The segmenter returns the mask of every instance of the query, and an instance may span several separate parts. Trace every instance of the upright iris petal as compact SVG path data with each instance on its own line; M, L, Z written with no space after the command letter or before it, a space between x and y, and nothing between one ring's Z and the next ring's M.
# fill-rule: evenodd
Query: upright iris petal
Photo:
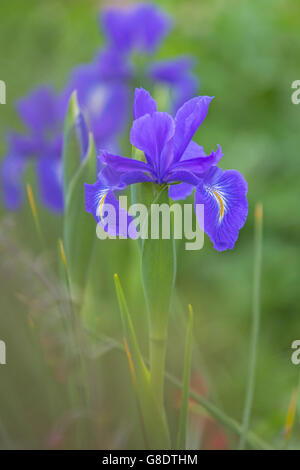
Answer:
M174 136L174 122L171 116L166 113L160 112L156 112L151 115L147 114L134 121L131 129L130 140L132 145L144 152L148 162L152 162L158 180L161 184L162 174L161 170L162 164L162 153L167 143Z
M151 115L157 111L157 106L155 100L151 97L150 93L142 88L136 90L135 97L133 107L133 114L134 120L139 118L145 115L145 114L149 114Z
M193 136L206 117L210 103L213 98L208 96L199 96L188 101L179 109L175 117L176 129L174 139L174 161L178 161L181 157L190 143Z

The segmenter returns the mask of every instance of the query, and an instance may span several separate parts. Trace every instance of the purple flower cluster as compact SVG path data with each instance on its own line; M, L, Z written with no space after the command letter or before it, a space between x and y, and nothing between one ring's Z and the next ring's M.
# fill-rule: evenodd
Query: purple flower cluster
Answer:
M97 148L106 148L116 152L118 148L118 139L128 124L130 112L130 98L135 85L141 86L144 82L166 84L171 91L173 111L177 109L185 100L192 97L197 87L197 80L192 73L193 61L187 58L182 58L154 63L148 61L141 69L134 64L133 57L138 53L148 56L156 50L171 28L170 18L154 6L146 4L139 4L125 9L109 8L103 11L100 20L107 44L91 63L76 67L71 74L67 85L62 93L56 95L51 88L41 87L19 102L16 109L27 128L26 135L12 134L8 137L8 146L7 155L2 162L1 173L4 203L7 208L13 210L19 208L23 199L23 177L29 161L33 159L35 163L38 183L41 199L48 209L55 211L63 211L62 172L62 138L63 120L68 99L73 91L77 90L79 105L88 126L93 134Z
M119 214L119 202L114 193L124 189L131 184L146 182L169 186L169 195L173 200L184 199L195 190L195 204L204 204L204 224L202 228L209 236L217 250L221 251L233 248L240 230L246 221L248 210L246 181L238 171L230 170L225 171L217 166L223 155L220 147L207 156L204 149L191 139L206 117L212 97L200 96L189 100L178 110L174 118L165 112L158 112L156 103L149 93L142 88L135 91L133 110L134 119L130 134L130 143L144 153L144 161L115 155L103 150L99 156L101 169L96 183L92 185L85 184L86 210L93 214L97 222L101 222L105 208L105 204L109 203L115 207L115 213ZM133 221L128 213L125 231L118 218L112 230L114 235L128 235L128 225Z
M117 148L117 137L127 127L132 91L135 86L140 86L145 82L155 86L159 84L167 86L170 91L172 99L172 110L177 109L187 99L193 97L198 85L198 81L192 72L194 62L191 58L181 57L171 60L155 62L149 61L149 55L154 53L171 28L170 18L153 5L147 4L141 4L128 8L106 8L99 19L106 39L106 44L104 48L91 63L77 67L72 74L68 88L69 92L77 90L79 103L89 127L93 133L97 148L109 148L113 150ZM133 60L138 53L141 57L146 56L146 63L141 67Z

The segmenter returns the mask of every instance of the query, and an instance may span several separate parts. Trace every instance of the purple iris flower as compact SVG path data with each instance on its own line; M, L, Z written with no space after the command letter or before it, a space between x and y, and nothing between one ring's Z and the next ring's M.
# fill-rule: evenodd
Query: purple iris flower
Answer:
M68 84L65 91L66 96L70 96L73 91L77 91L79 105L89 128L92 131L97 148L106 147L111 149L116 148L116 138L125 130L128 120L128 114L130 103L130 91L129 82L133 74L132 67L125 57L118 52L112 49L103 49L91 63L76 67L72 73Z
M126 8L108 8L103 11L101 17L101 24L108 43L108 47L112 49L127 61L134 53L154 53L172 27L172 22L169 16L160 10L157 6L149 4L141 4ZM176 111L186 100L194 96L198 86L198 80L192 72L194 65L194 60L188 57L179 57L179 58L164 60L148 64L142 72L145 79L154 83L168 86L171 92L172 104L172 111ZM137 72L132 66L132 78L140 79L141 69Z
M248 210L247 197L247 183L241 174L234 170L225 171L216 166L223 155L220 147L207 156L202 147L192 140L195 133L206 117L212 97L200 96L187 101L178 111L174 119L167 113L157 111L156 103L148 92L142 88L135 91L133 110L134 119L130 135L131 144L144 153L145 160L141 161L112 154L106 151L100 153L99 158L102 168L98 176L98 180L94 185L85 184L86 210L94 215L95 221L102 223L105 204L109 203L115 207L116 214L119 214L119 204L115 194L133 183L148 182L169 186L169 195L174 200L183 199L195 190L195 204L204 204L204 227L201 227L209 236L218 251L232 249L246 220ZM132 219L128 214L125 228L119 219L123 214L116 219L112 235L132 236L128 232L128 227Z
M127 53L136 51L150 53L154 52L160 43L170 30L171 24L170 18L154 5L148 4L139 4L129 8L108 8L103 11L100 19L103 30L109 45L117 50Z
M63 142L63 122L67 107L67 98L65 94L57 94L49 87L41 87L36 89L28 96L17 103L17 110L28 131L27 135L12 133L8 136L8 152L1 164L1 175L4 205L10 210L16 210L21 206L24 197L23 192L24 173L29 163L34 162L37 180L38 190L42 202L50 211L60 212L64 209L63 192L62 162ZM88 145L88 131L83 116L80 112L75 124L81 149L81 157L85 156Z
M99 53L91 63L76 67L72 73L65 92L68 97L73 91L77 90L79 104L86 121L94 136L96 148L106 148L116 152L118 148L118 139L127 126L131 96L132 84L138 80L150 80L151 82L166 85L171 89L172 109L176 110L187 99L194 95L198 82L196 78L191 71L194 63L191 59L183 58L153 63L138 71L131 60L133 52L146 53L154 52L168 32L171 26L171 22L168 16L155 6L147 4L142 4L127 8L108 8L103 11L101 17L101 22L108 45Z
M50 87L40 87L32 92L29 96L20 100L17 104L17 110L28 131L27 136L13 133L8 136L8 150L7 155L2 162L1 170L4 204L9 209L14 210L19 208L23 200L23 175L29 162L34 159L36 163L37 178L41 199L45 206L54 211L61 211L63 207L61 176L62 130L62 124L65 111L65 103L61 96L55 94Z

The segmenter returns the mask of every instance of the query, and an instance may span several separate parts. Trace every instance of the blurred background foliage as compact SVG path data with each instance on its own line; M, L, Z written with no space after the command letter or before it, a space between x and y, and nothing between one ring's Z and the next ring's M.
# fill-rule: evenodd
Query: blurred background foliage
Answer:
M195 315L193 372L195 381L201 382L200 391L206 394L231 416L241 422L245 391L251 319L254 205L261 200L264 207L264 233L262 295L262 321L259 345L256 389L251 428L267 441L280 447L285 419L292 392L297 385L299 369L291 363L291 342L300 336L299 308L300 242L299 189L300 159L298 155L300 106L291 104L291 83L299 78L300 34L300 4L295 0L165 0L154 2L174 16L176 26L159 51L160 58L192 53L197 59L196 71L201 81L200 93L216 96L207 118L197 135L197 140L208 151L220 144L224 152L222 168L235 168L243 173L249 183L249 217L234 250L223 253L215 252L207 238L200 252L186 251L179 245L176 293L170 319L168 369L180 377L183 363L185 313L188 302L194 306ZM41 448L74 447L73 422L77 420L84 426L87 419L70 406L67 389L68 378L74 365L67 357L65 331L55 305L68 303L58 281L57 241L61 234L61 218L38 207L48 252L42 252L35 231L28 202L20 212L8 214L1 207L0 246L0 337L7 345L7 366L0 366L0 447ZM40 83L53 83L59 90L63 87L73 66L91 60L103 42L98 23L98 12L105 3L94 0L16 0L0 4L0 78L7 83L7 105L0 105L0 152L5 155L5 136L8 129L22 130L14 108L14 102ZM134 399L125 354L114 348L114 340L121 344L122 334L112 275L118 271L142 339L146 327L137 248L132 241L106 241L94 260L97 277L90 297L98 309L98 316L90 321L87 353L92 364L89 372L95 427L88 445L103 448L126 448L141 445ZM167 411L176 409L176 393L172 387L167 387ZM289 445L299 447L300 427L299 416ZM33 171L29 169L26 179L34 183ZM229 445L232 436L226 434L222 445Z

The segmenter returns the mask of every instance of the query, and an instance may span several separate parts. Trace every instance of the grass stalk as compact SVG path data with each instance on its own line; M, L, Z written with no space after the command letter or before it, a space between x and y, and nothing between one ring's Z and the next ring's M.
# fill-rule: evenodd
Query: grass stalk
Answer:
M263 210L262 205L258 203L255 209L255 223L254 246L254 267L253 290L252 328L251 336L249 364L246 395L242 426L242 433L240 438L239 447L240 451L244 449L246 444L246 438L248 433L252 408L255 382L255 376L257 351L260 321L260 292L261 276L262 254L262 239L263 217Z
M186 442L188 419L189 396L190 376L191 370L192 348L193 319L193 310L191 305L188 306L189 314L188 323L186 337L186 344L184 362L184 367L183 380L181 401L181 405L179 419L179 424L177 440L177 449L186 449Z

